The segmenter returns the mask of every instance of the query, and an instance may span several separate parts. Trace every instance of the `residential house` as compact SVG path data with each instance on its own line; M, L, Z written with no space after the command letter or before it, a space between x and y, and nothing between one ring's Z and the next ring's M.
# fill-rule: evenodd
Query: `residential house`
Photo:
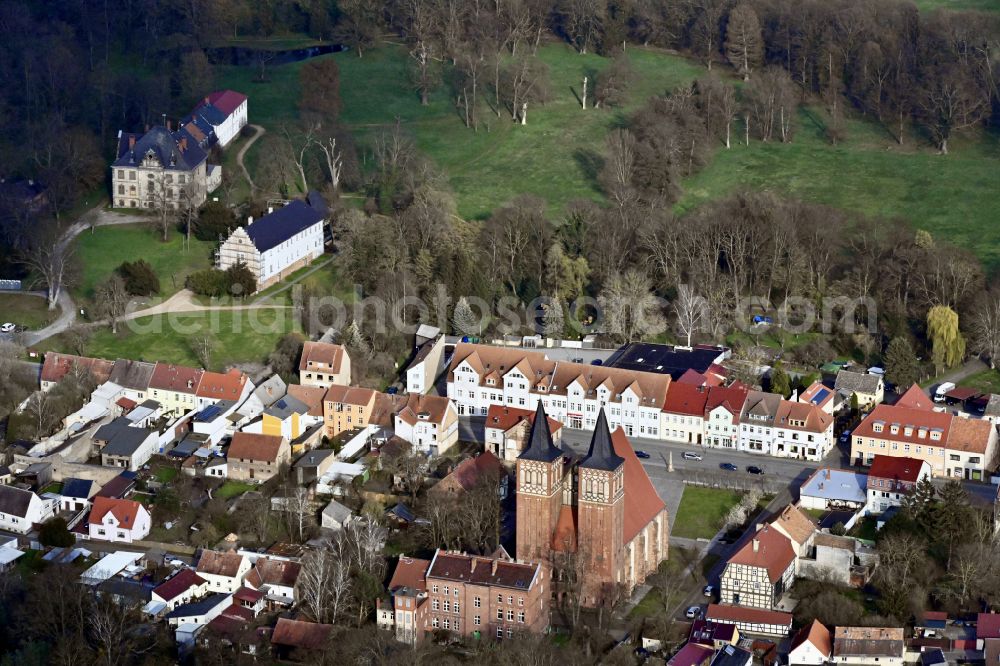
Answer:
M426 393L432 389L437 378L444 369L445 337L439 334L433 338L425 341L416 348L413 358L405 369L406 385L406 393Z
M905 647L903 628L864 627L851 627L837 626L834 631L832 663L846 663L873 666L902 666Z
M715 654L711 662L711 666L751 666L753 659L753 653L749 651L733 645L727 645Z
M242 586L244 579L251 569L251 562L246 556L234 551L220 552L222 551L203 550L196 567L196 573L208 583L208 591L215 592L233 593Z
M800 558L806 556L810 551L817 529L813 521L801 510L793 505L787 505L780 513L769 521L769 525L788 538L793 546L796 556Z
M712 648L698 643L688 642L683 645L667 662L667 666L708 666L712 659L714 652Z
M347 349L341 345L321 342L304 341L299 364L299 378L302 385L327 388L334 384L345 385L351 385L351 361Z
M782 400L776 415L772 455L776 456L818 461L822 460L832 450L835 441L833 432L834 418L820 407L809 403Z
M53 501L42 499L33 492L8 485L0 485L0 530L23 534L28 533L34 525L43 523L53 516L58 506L58 501Z
M446 397L418 394L406 394L402 408L394 415L395 435L412 444L415 450L433 456L445 453L458 442L458 415L452 402Z
M534 411L493 404L488 410L485 425L485 449L504 462L513 463L527 445L529 432L535 415ZM561 441L562 424L554 419L547 417L553 443L558 446Z
M706 446L715 448L738 449L740 440L740 420L749 390L743 385L738 383L728 387L710 387L706 401L704 420L705 431L703 440Z
M837 374L834 386L834 390L838 392L849 402L855 401L860 409L867 410L883 402L884 396L884 383L883 376L879 374L872 374L842 369Z
M232 90L214 91L205 97L195 108L189 117L182 121L181 126L192 134L196 134L194 128L190 128L188 124L193 124L201 134L206 136L206 148L216 144L224 148L234 140L248 121L248 100L246 95Z
M810 404L818 407L828 414L832 415L837 410L839 406L835 397L836 393L821 382L816 381L800 393L797 398L798 402Z
M263 557L258 559L245 577L244 584L248 588L259 591L264 594L267 604L271 607L281 606L285 607L293 605L297 599L296 588L297 581L301 571L301 563L282 559Z
M157 447L158 433L149 429L135 426L127 417L122 416L98 428L93 435L93 440L101 457L101 464L110 467L120 467L129 471L137 471L150 460Z
M1000 663L1000 615L992 611L985 613L978 613L976 620L975 637L983 649L983 654L986 665Z
M150 397L158 401L162 406L164 413L179 416L197 408L197 391L205 370L165 363L157 363L149 382L149 391Z
M92 499L100 489L100 485L92 480L69 477L64 479L60 496L59 510L71 512L83 511L90 508Z
M839 510L856 511L868 504L868 476L854 471L823 467L814 471L801 486L799 490L799 503L802 508L820 510Z
M244 372L234 368L224 373L204 371L195 392L197 409L201 409L222 402L236 406L240 405L248 398L255 388L253 383Z
M501 500L506 498L509 490L509 477L507 471L499 459L491 451L487 450L475 457L466 459L457 465L453 471L431 488L428 492L429 496L442 497L451 496L457 498L476 487L481 481L485 479L495 483L498 496Z
M794 581L796 552L793 542L783 533L770 525L765 525L735 553L730 558L726 564L720 580L720 600L738 606L747 606L770 610L776 607L782 596L791 586Z
M277 622L271 635L271 643L279 658L283 660L291 658L300 659L305 659L309 653L317 652L333 648L331 644L331 636L333 635L334 625L309 622L280 617Z
M289 393L264 410L260 420L252 422L243 428L244 432L282 437L290 441L300 437L314 421L321 421L322 419L310 416L310 408L307 404L295 397Z
M195 137L183 128L175 131L163 126L155 126L142 135L131 133L118 132L117 158L112 164L112 199L116 208L180 209L201 207L210 191L208 156Z
M151 527L151 517L147 509L137 501L132 500L95 497L88 519L88 531L90 539L105 541L130 543L145 539L149 534Z
M626 435L661 439L661 413L671 381L671 375L632 369L549 360L543 352L461 343L456 346L447 375L447 395L454 402L459 415L487 415L490 405L504 405L532 410L541 402L548 414L568 428L592 430L596 425L599 410L603 407L612 430L622 427Z
M892 507L900 507L906 498L920 481L931 477L930 465L924 460L907 457L895 457L884 455L876 455L872 461L867 480L867 513L880 514Z
M40 387L42 391L47 391L60 382L67 375L76 368L80 370L89 372L97 385L108 381L113 366L112 362L102 359L92 358L54 352L46 352L44 358L40 374Z
M739 631L735 624L698 619L692 623L688 641L709 646L718 651L727 645L737 645L740 640Z
M983 480L997 463L997 429L987 420L975 419L934 411L933 404L918 386L914 385L893 405L877 405L852 432L851 458L858 463L871 464L876 455L914 458L926 461L930 466L932 476L977 480Z
M760 635L781 638L788 636L792 628L793 618L791 614L782 612L749 607L719 604L709 604L705 614L706 620L735 624L742 634Z
M212 593L201 599L177 606L164 617L170 626L179 628L188 625L204 626L220 615L232 604L233 593Z
M167 611L172 611L178 606L187 604L208 594L209 583L192 569L183 568L173 576L162 583L152 590L151 600L162 602L165 606Z
M149 385L156 367L155 363L122 359L117 359L114 363L111 371L108 380L122 387L124 396L138 403L145 401L149 398Z
M4 536L0 538L0 573L7 572L15 566L14 562L26 553L18 548L18 541L16 537L8 537Z
M798 573L803 577L826 582L834 582L842 586L860 588L868 582L877 559L874 549L852 537L838 536L827 533L816 533L811 549L807 556L801 557L798 562Z
M429 603L427 614L428 623L422 630L447 630L465 636L479 636L509 639L516 633L543 633L548 629L551 586L546 568L537 563L514 562L497 556L485 557L439 550L435 552L426 574Z
M278 474L281 466L290 462L291 456L290 446L284 437L276 435L267 435L244 432L237 432L233 436L227 452L228 478L235 480L262 483Z
M238 411L238 417L234 421L238 424L245 423L260 416L265 409L287 394L287 385L276 373L264 381L253 390L251 394Z
M788 666L821 666L829 661L832 655L833 643L831 633L819 620L814 619L812 623L802 628L793 639L788 657Z
M335 500L331 500L323 510L321 516L321 528L337 531L342 530L354 516L353 511Z
M248 219L247 225L236 228L222 244L217 253L216 267L222 271L239 263L245 264L257 279L257 287L259 291L279 281L322 255L324 251L324 226L327 216L326 204L318 193L310 192L306 201L295 200L275 210L269 208L269 213L258 220Z
M740 418L739 450L762 455L772 455L777 414L782 402L781 395L759 391L749 391Z
M386 604L387 612L382 614L382 628L394 630L397 641L414 646L423 639L429 623L427 613L430 606L427 602L428 596L426 573L430 567L431 561L401 555L388 587L392 600L391 605Z
M704 421L709 392L709 388L685 383L679 381L671 383L667 391L666 400L663 406L661 420L661 438L689 444L702 445L705 432L705 425Z
M328 388L324 401L324 430L327 437L332 438L351 430L365 428L368 424L373 415L378 393L370 389L334 384Z

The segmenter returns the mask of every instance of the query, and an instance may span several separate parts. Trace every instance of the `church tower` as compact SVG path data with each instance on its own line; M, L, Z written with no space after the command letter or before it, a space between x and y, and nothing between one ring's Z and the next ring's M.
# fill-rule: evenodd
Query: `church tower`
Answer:
M553 444L547 417L539 400L526 447L516 460L516 556L521 561L540 560L546 562L550 560L553 534L562 503L563 452Z
M598 418L587 455L578 466L577 502L578 514L578 555L588 561L587 570L591 572L583 591L585 604L589 606L598 605L609 594L614 583L622 582L620 574L623 567L624 483L624 459L615 452L605 413L602 408Z

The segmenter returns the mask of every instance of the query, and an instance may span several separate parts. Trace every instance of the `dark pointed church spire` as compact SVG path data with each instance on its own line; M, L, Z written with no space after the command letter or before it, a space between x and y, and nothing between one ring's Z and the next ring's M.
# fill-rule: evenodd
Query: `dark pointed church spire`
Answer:
M614 449L604 409L602 407L592 437L589 450L585 459L580 463L580 467L585 468L609 471L615 470L624 463L624 459L617 455Z
M520 459L545 462L552 462L562 455L562 451L553 444L551 433L546 415L541 400L539 400L537 406L533 423L529 435L527 446L519 456Z

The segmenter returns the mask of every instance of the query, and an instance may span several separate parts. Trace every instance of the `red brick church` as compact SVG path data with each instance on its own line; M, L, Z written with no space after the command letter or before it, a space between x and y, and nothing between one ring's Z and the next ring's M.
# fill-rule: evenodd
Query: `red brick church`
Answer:
M586 571L582 593L582 605L593 607L605 602L617 591L628 595L668 557L669 514L621 428L611 434L603 409L599 415L587 455L581 458L555 447L540 400L527 445L516 461L516 553L520 561L543 560L558 569L559 563L575 556L577 571Z

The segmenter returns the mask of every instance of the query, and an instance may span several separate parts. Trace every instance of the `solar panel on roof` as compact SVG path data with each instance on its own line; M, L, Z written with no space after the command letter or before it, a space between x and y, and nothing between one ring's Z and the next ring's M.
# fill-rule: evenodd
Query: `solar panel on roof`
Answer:
M812 404L816 405L823 402L830 394L830 390L823 388L818 391L811 401Z

